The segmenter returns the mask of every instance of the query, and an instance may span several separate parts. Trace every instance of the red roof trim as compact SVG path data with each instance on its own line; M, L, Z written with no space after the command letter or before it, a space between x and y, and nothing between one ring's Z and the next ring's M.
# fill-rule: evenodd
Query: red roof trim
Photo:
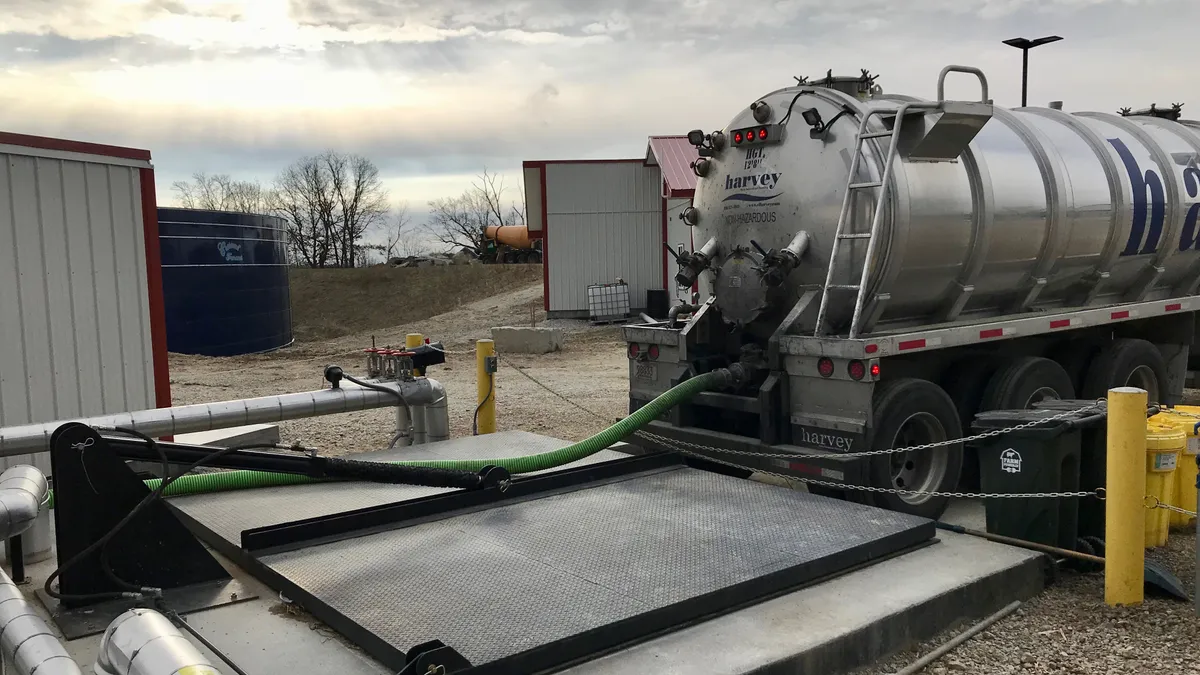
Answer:
M560 160L527 160L523 162L523 168L531 168L539 166L543 167L552 164L603 164L626 163L643 163L644 159L639 158L637 159L582 159Z
M538 165L540 172L539 178L541 194L540 205L542 216L540 237L542 241L543 286L544 300L544 310L549 314L550 308L549 281L549 263L548 258L549 248L546 236L548 229L548 209L546 167L544 162Z
M132 160L151 161L151 153L147 150L44 137L4 132L0 132L0 144L20 146L39 149L78 153L127 159Z
M170 381L165 319L165 305L162 280L162 271L157 212L157 205L154 174L153 169L141 168L140 173L140 184L148 294L148 305L149 311L155 403L158 408L170 407L172 399Z

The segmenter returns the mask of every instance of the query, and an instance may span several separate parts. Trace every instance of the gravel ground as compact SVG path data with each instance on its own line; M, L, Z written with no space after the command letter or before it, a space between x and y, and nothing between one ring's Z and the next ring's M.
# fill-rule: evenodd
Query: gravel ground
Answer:
M1065 572L1058 582L1010 616L923 670L934 675L962 672L984 675L1017 674L1200 675L1200 619L1183 603L1151 597L1141 607L1113 609L1104 605L1102 575ZM299 344L272 354L222 359L171 355L172 390L176 405L315 389L322 386L321 372L325 363L337 363L352 373L363 373L362 348L370 345L373 334L378 345L403 344L404 333L418 332L442 342L450 352L445 363L429 373L444 384L450 397L452 435L469 435L475 392L473 342L495 325L522 325L543 321L540 286L532 286L464 306L455 311L406 325L324 341ZM567 440L579 440L608 426L549 393L515 371L514 365L610 421L624 415L627 408L627 365L618 327L591 327L584 322L553 321L568 333L564 351L540 356L502 355L496 393L499 429L522 429ZM286 441L298 440L333 455L377 449L390 440L394 413L387 409L281 423L281 434ZM1165 562L1191 590L1195 573L1195 534L1175 533L1166 548L1150 555ZM865 675L891 674L953 636L962 626L858 673Z
M1147 595L1145 603L1139 607L1111 608L1104 604L1103 574L1064 572L1058 582L1011 614L920 672L935 675L963 672L981 675L1039 674L1046 675L1100 674L1107 675L1200 675L1200 622L1191 604ZM1173 533L1166 548L1149 552L1147 556L1164 562L1191 590L1195 576L1195 533ZM861 675L884 675L897 671L969 627L965 625L857 673Z
M417 332L442 343L449 352L446 364L432 368L429 374L444 384L450 401L451 435L469 435L476 396L473 341L489 337L489 328L501 325L529 325L531 312L536 323L544 319L540 284L469 304L453 312L405 325L323 341L301 343L269 354L224 358L170 355L173 403L180 405L318 389L327 386L321 377L325 364L336 363L350 373L362 376L366 370L362 349L371 345L403 345L405 333ZM568 333L564 351L543 355L502 355L496 385L498 429L522 429L575 442L609 426L557 398L514 370L520 369L610 421L627 413L627 362L618 327L591 327L584 321L553 321ZM279 425L284 442L297 441L335 455L378 449L388 444L394 424L394 413L390 408L284 422Z

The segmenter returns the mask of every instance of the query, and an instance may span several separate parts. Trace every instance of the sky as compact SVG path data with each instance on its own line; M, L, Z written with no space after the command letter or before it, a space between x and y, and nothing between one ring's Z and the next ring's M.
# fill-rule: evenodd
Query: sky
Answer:
M939 69L950 62L980 67L987 73L996 104L1016 107L1020 100L1020 51L1000 43L1005 38L1059 34L1066 39L1031 51L1029 101L1036 106L1063 99L1066 111L1116 109L1182 102L1187 117L1200 118L1200 51L1193 36L1200 21L1199 0L657 0L11 0L0 0L0 130L145 148L153 153L160 204L173 201L172 183L199 171L268 182L292 160L327 149L363 154L378 165L394 203L406 202L417 221L423 219L430 199L458 194L484 169L502 174L515 200L522 159L644 157L647 135L719 129L759 95L792 84L796 75L877 73L884 91L933 98ZM977 98L977 84L965 76L948 83L948 98Z

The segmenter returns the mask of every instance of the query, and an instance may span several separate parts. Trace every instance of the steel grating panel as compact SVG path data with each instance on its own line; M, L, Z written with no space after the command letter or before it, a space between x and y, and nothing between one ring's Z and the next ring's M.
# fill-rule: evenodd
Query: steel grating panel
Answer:
M621 635L612 626L713 594L750 586L716 603L721 610L763 594L752 585L772 574L779 591L931 539L934 530L931 521L683 467L676 470L363 537L260 558L262 564L400 651L434 638L445 642L474 663L526 671L568 659L577 645L564 647L563 640L593 631L601 642Z
M243 530L449 492L433 488L352 484L320 484L195 496L170 500L202 528L218 536L209 542L237 555L260 578L289 595L389 667L403 667L405 651L430 640L441 640L471 661L477 674L555 670L570 662L776 594L931 541L935 533L932 521L677 465L525 501L501 503L482 510L452 511L438 520L399 523L392 529L284 552L256 554L237 549ZM566 442L521 432L505 433L358 456L375 459L510 456L538 453L565 446ZM607 450L575 466L629 456Z
M169 502L216 535L235 546L240 546L240 534L243 530L327 515L453 491L445 488L361 483L322 483L170 498ZM437 443L353 455L354 459L385 461L439 459L503 458L530 455L556 450L571 444L566 441L521 431L508 431L494 434L459 438ZM625 457L623 453L605 451L566 466L573 467Z

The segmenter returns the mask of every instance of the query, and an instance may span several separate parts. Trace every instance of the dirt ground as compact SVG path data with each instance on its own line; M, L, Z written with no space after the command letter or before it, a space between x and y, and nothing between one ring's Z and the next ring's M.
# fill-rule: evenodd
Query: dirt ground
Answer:
M1142 607L1115 609L1104 606L1102 575L1065 572L1058 582L1008 617L922 671L936 675L962 672L982 675L1041 674L1200 675L1200 621L1187 604L1150 597ZM526 325L543 320L541 287L528 279L519 287L482 300L461 303L454 311L433 316L428 308L413 310L413 318L403 325L379 326L387 317L377 311L349 327L340 324L332 311L309 334L341 335L318 340L310 339L271 354L226 359L171 355L172 391L176 405L315 389L322 386L321 372L326 363L336 363L355 375L364 372L362 349L372 343L401 345L407 332L418 332L442 342L450 352L447 363L430 371L448 389L453 436L469 435L475 390L473 343L496 325ZM513 370L516 365L558 392L612 421L627 411L627 364L618 328L594 328L580 322L556 322L568 331L565 351L542 356L502 355L496 393L499 429L521 429L567 440L581 439L608 426L556 397ZM382 448L390 440L394 412L386 409L281 423L281 434L286 441L298 440L334 455ZM1179 532L1165 550L1150 555L1166 562L1190 590L1195 574L1195 536ZM951 637L965 625L862 671L860 675L881 675L894 672ZM448 299L438 305L453 308L458 301Z

